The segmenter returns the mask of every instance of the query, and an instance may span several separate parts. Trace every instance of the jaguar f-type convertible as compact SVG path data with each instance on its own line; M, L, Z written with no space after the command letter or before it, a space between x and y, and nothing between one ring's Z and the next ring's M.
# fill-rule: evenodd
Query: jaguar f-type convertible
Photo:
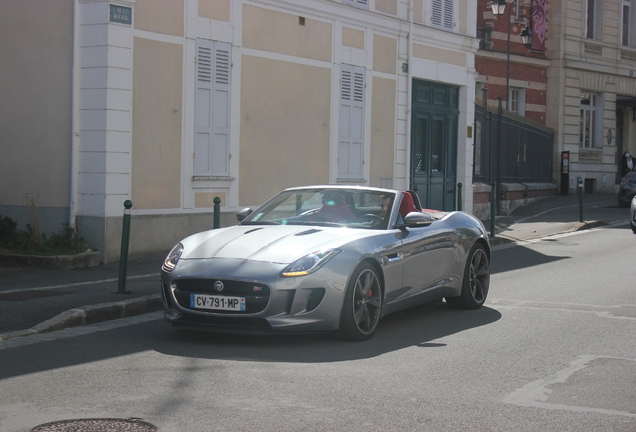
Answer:
M382 316L425 302L444 299L448 306L475 310L484 304L489 289L490 269L490 247L486 230L478 219L461 211L447 212L422 209L417 194L411 191L345 186L310 186L286 189L253 211L247 207L237 214L239 225L197 233L184 239L171 250L162 266L161 288L166 320L181 329L203 331L254 333L295 332L332 332L345 340L365 340L373 335Z

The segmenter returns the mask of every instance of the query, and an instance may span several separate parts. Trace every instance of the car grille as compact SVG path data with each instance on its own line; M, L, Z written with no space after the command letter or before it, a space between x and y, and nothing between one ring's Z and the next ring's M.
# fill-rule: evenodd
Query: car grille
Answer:
M259 330L270 331L271 327L267 320L263 318L258 318L234 316L230 317L189 315L181 315L178 319L173 321L174 324L185 326L191 325L203 330L207 327L211 329L215 329L219 330L224 328L240 330L246 330L250 329Z
M219 279L177 279L172 282L175 287L174 294L177 301L182 308L220 314L236 315L256 313L263 311L266 307L269 301L271 289L268 285L253 282ZM203 294L219 296L244 297L245 299L246 311L234 311L198 309L190 307L190 294ZM223 282L223 291L217 291L214 287L217 282Z

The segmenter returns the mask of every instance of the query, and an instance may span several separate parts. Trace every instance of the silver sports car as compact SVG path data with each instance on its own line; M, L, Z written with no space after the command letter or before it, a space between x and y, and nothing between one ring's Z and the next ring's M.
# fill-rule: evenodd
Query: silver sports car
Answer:
M183 240L168 254L162 267L161 281L166 320L178 328L222 332L260 333L283 332L333 332L341 338L349 340L365 340L373 335L382 316L422 303L444 298L449 306L470 309L477 309L484 303L489 289L490 269L490 247L486 230L478 219L464 212L444 212L422 209L416 194L409 191L347 186L310 186L286 189L255 210L245 209L237 214L240 223L235 226L198 233Z

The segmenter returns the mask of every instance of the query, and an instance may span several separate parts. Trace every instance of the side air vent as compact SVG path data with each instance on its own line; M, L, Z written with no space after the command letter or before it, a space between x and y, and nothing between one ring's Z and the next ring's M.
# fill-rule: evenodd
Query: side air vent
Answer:
M312 234L317 233L322 231L323 230L315 229L312 229L305 231L295 234L295 236L303 236Z
M254 229L246 231L244 234L244 235L247 234L252 233L259 230L260 230L264 228L254 228Z

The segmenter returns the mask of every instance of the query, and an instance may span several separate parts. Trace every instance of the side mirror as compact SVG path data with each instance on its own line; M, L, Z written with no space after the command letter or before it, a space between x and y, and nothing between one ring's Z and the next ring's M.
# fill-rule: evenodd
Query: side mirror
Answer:
M430 224L434 220L431 216L425 213L417 212L409 212L404 219L404 226L425 226Z
M237 220L240 222L242 222L248 216L252 213L252 209L248 207L249 208L245 208L236 213Z

